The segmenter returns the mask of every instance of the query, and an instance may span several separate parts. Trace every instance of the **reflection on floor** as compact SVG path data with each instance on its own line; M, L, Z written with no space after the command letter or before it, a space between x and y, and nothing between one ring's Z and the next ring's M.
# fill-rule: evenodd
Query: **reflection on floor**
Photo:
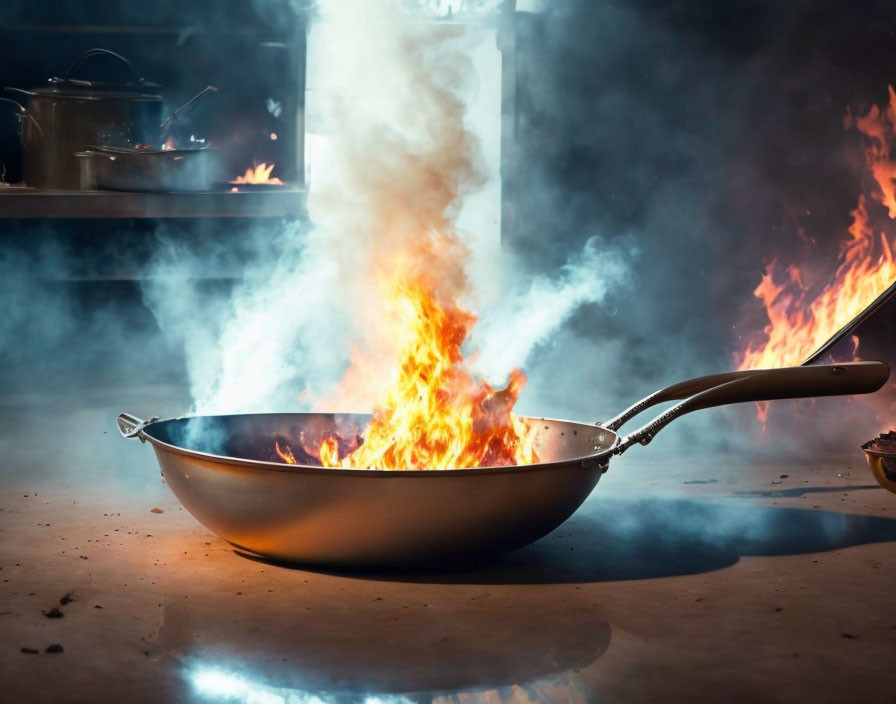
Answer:
M639 459L637 476L616 465L579 512L546 539L509 555L422 570L333 571L276 563L240 553L199 526L179 505L161 480L150 447L119 439L113 425L117 411L175 413L181 400L162 387L90 390L76 395L4 398L0 501L0 673L8 701L249 702L424 702L505 703L684 700L691 701L896 701L896 682L880 665L880 653L896 652L896 611L891 607L896 554L896 497L871 484L867 470L822 456L812 465L740 465L710 460L711 476L696 464L667 465L659 452ZM45 652L58 643L63 653Z

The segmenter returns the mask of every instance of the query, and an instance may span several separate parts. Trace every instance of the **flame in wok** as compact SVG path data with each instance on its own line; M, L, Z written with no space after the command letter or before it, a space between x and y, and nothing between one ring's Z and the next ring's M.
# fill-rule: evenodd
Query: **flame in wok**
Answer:
M458 243L454 235L433 235L421 252L406 252L392 262L396 272L380 281L390 318L387 324L395 337L398 371L393 382L380 394L371 422L363 433L363 442L357 449L335 432L316 448L304 448L309 455L317 456L324 467L395 469L444 469L527 464L539 461L534 448L535 428L511 411L526 382L522 370L513 370L506 388L496 389L470 373L461 350L477 318L458 304L455 297L439 290L438 266L419 267L423 251L456 251ZM290 448L277 445L277 453L286 464L296 463Z

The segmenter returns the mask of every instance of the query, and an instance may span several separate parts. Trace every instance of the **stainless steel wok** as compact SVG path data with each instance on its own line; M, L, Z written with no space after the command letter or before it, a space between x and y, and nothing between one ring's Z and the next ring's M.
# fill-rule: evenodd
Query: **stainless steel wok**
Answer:
M536 449L542 462L524 466L442 470L352 470L281 464L274 453L275 440L324 437L338 427L341 434L362 430L369 416L310 413L204 416L144 421L125 413L117 418L122 436L152 443L165 480L186 509L203 525L240 549L279 560L339 566L416 562L515 549L544 536L568 518L589 495L612 458L637 443L646 444L669 422L690 411L733 403L803 397L868 393L878 390L889 378L889 368L883 362L857 362L840 364L725 373L689 380L656 392L607 422L595 425L558 420L529 419L537 425ZM686 398L629 436L616 432L628 419L661 402Z

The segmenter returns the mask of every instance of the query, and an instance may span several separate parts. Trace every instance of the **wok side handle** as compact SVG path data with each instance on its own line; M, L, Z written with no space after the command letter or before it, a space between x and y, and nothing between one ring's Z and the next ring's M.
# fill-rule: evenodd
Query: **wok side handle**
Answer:
M616 447L615 454L620 454L636 443L647 445L658 432L675 419L690 412L707 408L737 403L784 399L871 393L882 387L889 377L889 368L885 363L876 361L862 361L849 363L761 370L696 393L660 415L648 424L624 437Z
M120 434L127 439L138 437L143 442L145 442L145 437L142 432L144 428L159 419L156 416L148 420L143 420L133 415L126 413L121 413L117 418L117 424Z

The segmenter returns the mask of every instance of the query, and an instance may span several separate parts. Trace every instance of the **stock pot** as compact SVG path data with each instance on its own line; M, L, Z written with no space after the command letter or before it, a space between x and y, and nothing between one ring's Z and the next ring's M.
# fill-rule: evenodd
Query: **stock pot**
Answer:
M24 104L8 98L1 99L16 106L20 114L24 181L27 186L43 189L80 189L80 161L75 155L91 146L110 146L123 147L157 143L159 139L163 104L159 85L147 81L129 60L117 53L105 49L93 48L79 56L62 76L50 78L47 85L29 90L7 87L5 92L24 98ZM126 76L117 84L74 77L83 61L100 56L120 64Z

